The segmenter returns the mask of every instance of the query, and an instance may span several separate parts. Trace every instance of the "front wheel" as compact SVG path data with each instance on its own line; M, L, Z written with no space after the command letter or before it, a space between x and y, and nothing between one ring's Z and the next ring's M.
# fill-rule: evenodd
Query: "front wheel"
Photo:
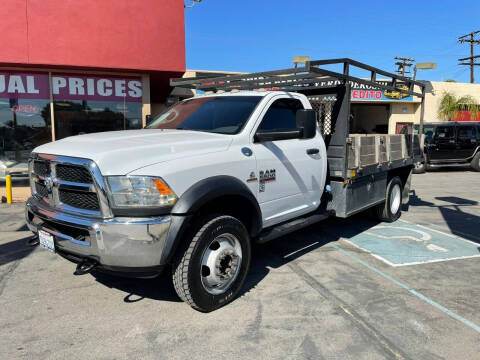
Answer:
M393 177L388 184L386 193L386 197L385 202L380 204L375 208L378 219L385 222L392 222L397 221L401 214L402 192L402 183L399 177Z
M201 220L193 231L193 235L189 240L185 250L173 266L173 281L175 289L180 298L194 308L203 312L210 312L228 303L234 299L241 289L247 274L250 263L251 251L249 236L245 226L236 218L224 215L214 215Z

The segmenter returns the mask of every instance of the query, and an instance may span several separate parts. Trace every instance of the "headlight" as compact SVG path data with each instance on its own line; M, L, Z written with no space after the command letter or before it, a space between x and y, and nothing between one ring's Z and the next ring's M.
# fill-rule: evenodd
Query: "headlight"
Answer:
M114 207L162 207L171 206L177 201L177 196L162 179L156 177L138 176L109 176L107 180L109 187L112 202Z

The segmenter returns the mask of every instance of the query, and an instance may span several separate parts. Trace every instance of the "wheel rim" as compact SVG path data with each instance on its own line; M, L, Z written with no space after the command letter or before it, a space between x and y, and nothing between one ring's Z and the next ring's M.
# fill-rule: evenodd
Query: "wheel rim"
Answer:
M401 190L399 185L397 184L396 183L392 189L390 197L390 210L393 215L395 215L398 211L400 207L401 199Z
M414 169L418 169L422 168L423 164L420 162L415 162L414 167L416 168Z
M202 284L205 290L211 294L216 295L221 294L228 290L231 285L236 279L240 270L242 259L242 251L240 242L236 236L228 233L219 236L214 239L205 250L202 259L200 273Z

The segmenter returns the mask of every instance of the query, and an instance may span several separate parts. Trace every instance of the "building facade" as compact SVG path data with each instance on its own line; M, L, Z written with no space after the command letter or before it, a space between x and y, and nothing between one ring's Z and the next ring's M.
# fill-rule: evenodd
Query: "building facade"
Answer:
M3 0L0 9L1 24L0 51L0 160L9 167L14 163L24 162L33 148L44 143L73 135L101 131L142 128L154 108L161 108L172 90L169 85L169 78L182 76L185 71L184 6L181 0L92 0L72 1L50 0Z
M351 131L361 133L388 133L393 134L403 132L412 132L415 125L420 123L421 102L419 98L412 96L404 97L398 92L392 92L376 89L362 89L355 86L354 84L351 97L352 102L351 109ZM444 119L440 119L438 113L440 104L443 94L447 92L451 93L457 97L461 97L467 95L472 96L480 105L480 84L424 81L426 85L424 120L426 123L430 122L447 121ZM475 120L468 111L460 111L453 120L458 121L480 121L480 113Z

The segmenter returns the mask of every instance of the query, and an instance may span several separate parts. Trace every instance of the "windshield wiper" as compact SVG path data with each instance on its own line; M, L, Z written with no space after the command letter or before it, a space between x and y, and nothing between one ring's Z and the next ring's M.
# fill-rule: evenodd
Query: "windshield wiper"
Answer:
M211 133L213 131L205 130L198 129L188 128L182 127L178 127L174 129L179 130L183 130L192 131L203 132L207 132Z

